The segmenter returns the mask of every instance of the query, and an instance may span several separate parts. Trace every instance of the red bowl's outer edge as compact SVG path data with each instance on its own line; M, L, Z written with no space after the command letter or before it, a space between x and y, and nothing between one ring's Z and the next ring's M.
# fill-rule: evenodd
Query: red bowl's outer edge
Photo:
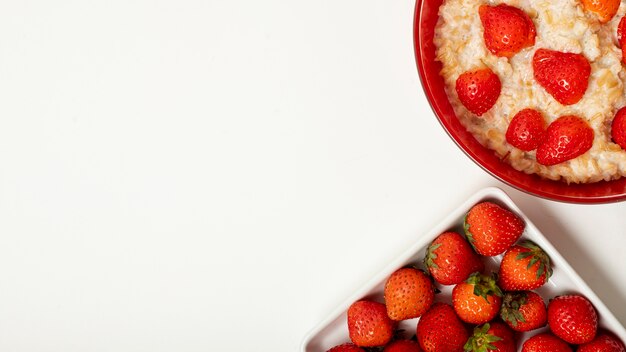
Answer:
M416 0L414 17L413 36L414 53L421 85L431 108L437 119L448 135L467 156L476 164L498 180L523 192L549 200L571 203L584 204L595 204L617 202L626 200L626 177L611 181L603 181L587 184L574 184L568 185L563 182L543 179L536 175L529 175L514 169L509 165L499 161L498 168L508 168L507 173L516 173L516 177L525 179L526 184L515 178L509 177L493 165L482 162L477 152L468 147L452 129L449 122L442 117L445 113L443 109L433 97L433 88L427 78L424 63L426 58L423 52L425 45L420 35L420 21L424 0ZM475 143L479 145L478 149L482 154L482 158L486 157L487 153L491 154L491 159L496 158L495 153L484 147L471 136ZM539 186L545 186L554 190L547 191L540 188L530 187L527 183L534 183ZM611 193L610 188L620 188L620 192ZM573 190L584 195L573 195ZM446 96L444 104L450 104ZM438 9L435 19L430 19L436 21L438 15ZM597 191L599 195L590 194ZM439 70L435 73L439 76ZM431 0L440 2L442 0Z

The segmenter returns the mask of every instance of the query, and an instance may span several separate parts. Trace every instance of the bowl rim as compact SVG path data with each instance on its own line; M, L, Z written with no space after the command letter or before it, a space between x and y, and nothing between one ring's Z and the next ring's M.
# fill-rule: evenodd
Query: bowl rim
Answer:
M487 173L501 182L514 188L522 192L548 200L576 204L602 204L619 202L626 200L626 193L610 195L594 196L574 196L545 191L538 189L532 189L515 179L509 178L503 175L497 170L490 165L486 165L480 162L476 157L475 153L462 142L449 128L440 116L441 112L434 104L431 91L431 87L426 78L425 69L423 61L424 57L422 51L423 44L420 35L420 20L423 3L428 0L416 0L413 22L413 35L412 37L416 64L419 78L424 94L429 105L437 120L446 133L463 152L466 156ZM547 182L563 182L561 181L555 181L542 179ZM607 183L607 184L614 181L598 181ZM522 171L516 170L514 171L522 173Z

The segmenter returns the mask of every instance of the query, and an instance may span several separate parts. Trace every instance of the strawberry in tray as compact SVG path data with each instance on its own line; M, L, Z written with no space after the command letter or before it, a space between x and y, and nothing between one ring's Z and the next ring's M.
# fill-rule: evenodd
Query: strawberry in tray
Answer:
M454 285L462 282L468 278L473 272L481 272L484 268L484 264L479 255L477 255L464 237L456 232L445 232L437 237L428 247L424 262L435 281L443 285Z
M419 317L428 310L434 301L435 295L435 288L430 278L423 272L414 268L402 268L393 273L388 279L385 285L384 294L388 316L393 320L397 321Z
M469 336L468 330L461 320L460 320L451 306L443 303L435 303L428 312L421 317L417 325L417 335L418 341L423 350L427 352L461 352Z
M465 233L470 243L479 254L486 256L495 256L503 253L520 238L524 230L525 226L524 222L516 215L510 211L492 202L482 202L472 207L466 216L464 224Z
M453 306L460 319L468 323L475 324L481 324L489 322L497 316L500 309L503 294L496 283L497 279L495 274L489 275L473 273L466 281L455 286L452 294Z
M509 292L504 295L500 315L503 321L516 331L523 332L534 330L542 327L547 324L547 310L543 298L537 293L530 291L524 291L520 292Z
M534 290L544 285L552 275L552 270L550 258L541 248L531 241L522 241L521 243L510 248L504 255L500 264L499 277L498 283L501 289L508 291L515 291Z
M514 332L504 324L500 322L492 322L476 327L473 333L464 346L464 350L468 352L516 352L516 342Z
M361 300L352 304L348 310L347 314L348 322L348 329L350 338L355 345L363 347L380 346L385 345L392 339L396 323L389 318L387 314L387 310L384 304L377 302L366 300Z
M578 295L563 295L555 298L551 300L548 306L548 323L551 330L554 334L570 344L582 344L591 342L595 338L598 327L598 317L594 307L589 300L582 296Z

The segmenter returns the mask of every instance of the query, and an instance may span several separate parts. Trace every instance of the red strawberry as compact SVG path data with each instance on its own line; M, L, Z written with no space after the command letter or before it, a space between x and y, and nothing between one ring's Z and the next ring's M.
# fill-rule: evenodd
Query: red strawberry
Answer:
M547 321L547 311L546 306L542 298L536 293L529 291L524 292L506 293L503 298L503 302L500 313L501 318L515 331L524 332L540 328L546 325Z
M384 348L383 352L422 352L422 350L417 342L410 340L396 340L388 345Z
M622 149L626 150L626 106L618 110L612 122L611 129L611 135L614 142L619 145Z
M533 290L538 288L545 284L552 274L551 262L548 256L541 248L531 241L524 241L519 244L512 247L505 253L500 264L499 279L498 283L501 289L508 291L514 291Z
M453 308L449 305L440 302L434 304L429 311L424 314L417 323L417 331L418 341L423 350L427 352L458 352L463 350L463 347L469 336L469 334L463 323L457 316Z
M388 279L385 285L384 294L388 316L393 320L397 321L419 317L428 310L434 301L435 288L430 278L421 271L414 268L402 268L393 273Z
M504 324L500 322L493 322L475 328L472 336L468 340L464 347L465 352L484 352L488 351L499 352L516 352L516 343L514 333Z
M626 348L622 342L618 338L611 334L604 332L598 334L595 339L588 343L579 346L577 352L626 352Z
M465 72L456 79L456 91L461 102L470 112L480 116L489 110L496 102L500 94L501 88L501 83L499 77L488 68Z
M495 274L491 275L486 275L478 273L473 273L466 281L455 286L452 294L453 306L460 319L468 323L477 324L482 324L493 320L499 312L502 300L502 292L496 284L497 278Z
M424 262L433 278L439 283L443 285L451 285L460 283L467 279L471 273L484 270L484 264L479 257L473 250L465 238L461 235L455 232L445 232L437 237L428 247Z
M511 57L523 49L534 45L536 32L534 24L527 14L519 8L503 4L494 7L486 5L482 5L479 9L479 14L484 30L483 36L487 49L497 56Z
M595 337L598 326L598 316L592 304L585 297L578 295L565 295L554 298L548 305L548 323L551 330L554 334L569 343L576 344L583 344L592 341Z
M546 139L544 143L539 146L536 153L536 158L538 163L548 166L558 164L575 158L587 152L592 147L594 136L594 131L585 120L573 115L561 116L548 126Z
M381 303L365 300L354 302L349 308L347 314L349 335L353 343L361 347L380 346L387 344L393 336L395 326L395 322L388 318L385 305Z
M510 211L492 202L483 202L472 207L465 218L464 225L465 233L470 243L479 254L486 256L495 256L501 254L520 238L525 228L525 224L520 218Z
M327 351L328 352L365 352L365 350L351 343L343 343L345 344L338 345L334 347Z
M601 23L605 23L612 19L617 12L621 2L621 0L582 0L583 7L588 11L597 14L598 18Z
M573 352L569 345L557 337L551 334L547 333L541 333L543 334L536 335L527 340L523 345L522 352Z
M533 59L533 64L534 76L538 83L551 95L563 105L571 105L577 103L583 96L587 89L591 68L587 59L581 54L569 53L554 51L546 49L538 49L535 53Z
M519 149L526 151L530 151L536 149L543 141L545 137L546 123L543 116L539 111L532 109L524 109L517 113L513 118L510 123L506 133L506 139L508 143Z

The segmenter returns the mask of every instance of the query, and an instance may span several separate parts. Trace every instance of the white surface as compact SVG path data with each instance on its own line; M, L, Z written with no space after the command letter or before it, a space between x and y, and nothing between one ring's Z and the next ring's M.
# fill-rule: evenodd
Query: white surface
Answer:
M434 118L421 91L412 54L413 0L121 1L36 1L2 2L0 16L0 349L8 351L195 351L296 350L306 332L386 264L479 188L500 184L468 160L447 137ZM583 206L553 203L510 190L513 199L624 323L626 319L626 255L626 204Z

